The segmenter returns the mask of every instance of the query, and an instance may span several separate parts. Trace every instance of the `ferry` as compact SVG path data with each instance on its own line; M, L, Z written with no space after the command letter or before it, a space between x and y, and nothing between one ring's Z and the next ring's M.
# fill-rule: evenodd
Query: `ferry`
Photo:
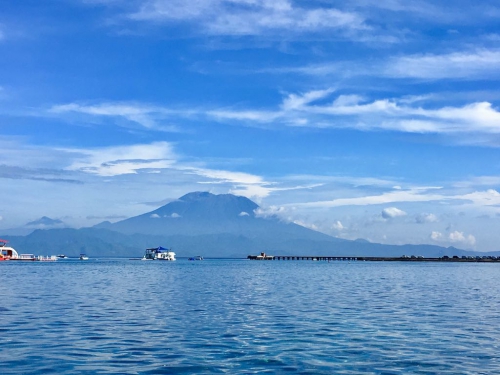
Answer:
M146 249L145 253L142 259L143 260L156 260L171 261L175 261L175 253L169 249L158 246L160 247Z

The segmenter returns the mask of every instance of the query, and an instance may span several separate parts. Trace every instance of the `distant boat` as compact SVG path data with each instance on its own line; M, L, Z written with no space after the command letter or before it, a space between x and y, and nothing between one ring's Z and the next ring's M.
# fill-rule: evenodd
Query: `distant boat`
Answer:
M164 248L160 246L161 247L146 249L145 253L142 259L143 260L156 260L171 261L175 261L175 253L170 249Z
M87 260L90 258L85 254L80 254L80 255L79 259L82 260Z
M61 259L65 259L69 257L65 256L67 255L61 254L56 256L58 257L57 258Z

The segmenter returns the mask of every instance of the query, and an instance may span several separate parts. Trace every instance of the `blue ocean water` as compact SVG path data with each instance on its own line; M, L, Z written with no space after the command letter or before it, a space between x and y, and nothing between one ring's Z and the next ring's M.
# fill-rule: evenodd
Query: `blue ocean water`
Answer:
M87 261L60 260L54 263L30 262L0 262L0 374L244 374L259 373L342 374L500 374L499 348L500 338L500 264L453 263L269 261L223 260L160 262L145 262L122 259L91 260Z

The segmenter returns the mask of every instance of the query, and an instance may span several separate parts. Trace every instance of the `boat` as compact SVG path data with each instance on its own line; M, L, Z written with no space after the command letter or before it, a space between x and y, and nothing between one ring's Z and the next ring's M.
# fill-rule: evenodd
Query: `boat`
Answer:
M57 261L58 257L54 255L50 256L41 256L41 255L36 258L37 262L38 261L48 262Z
M87 255L82 253L79 258L81 260L88 260L89 258Z
M9 246L7 246L8 241L6 240L0 239L0 250L1 258L0 260L5 260L18 259L19 255L15 249Z
M0 239L0 261L10 260L23 261L56 261L57 257L53 255L51 256L37 256L33 254L18 254L15 249L6 245L9 241Z
M205 259L201 256L195 256L197 257L192 257L188 258L189 261L202 260L203 260Z
M37 260L36 256L33 254L20 254L16 260L23 261L33 261Z
M265 252L261 252L260 255L248 255L248 257L247 258L251 260L273 260L274 258L275 257L271 255L267 255Z
M168 249L160 246L156 248L150 248L146 249L145 253L142 259L143 260L156 260L171 261L175 261L175 253L170 249Z
M57 254L57 258L62 259L67 259L68 257L67 256L63 254L59 254L58 256Z

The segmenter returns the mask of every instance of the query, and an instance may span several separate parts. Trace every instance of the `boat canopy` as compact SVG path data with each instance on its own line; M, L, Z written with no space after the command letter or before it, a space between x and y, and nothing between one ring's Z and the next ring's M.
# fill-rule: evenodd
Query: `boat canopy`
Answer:
M146 250L151 251L156 251L157 253L161 253L163 251L168 251L170 250L161 246L160 246L156 248L150 248Z

